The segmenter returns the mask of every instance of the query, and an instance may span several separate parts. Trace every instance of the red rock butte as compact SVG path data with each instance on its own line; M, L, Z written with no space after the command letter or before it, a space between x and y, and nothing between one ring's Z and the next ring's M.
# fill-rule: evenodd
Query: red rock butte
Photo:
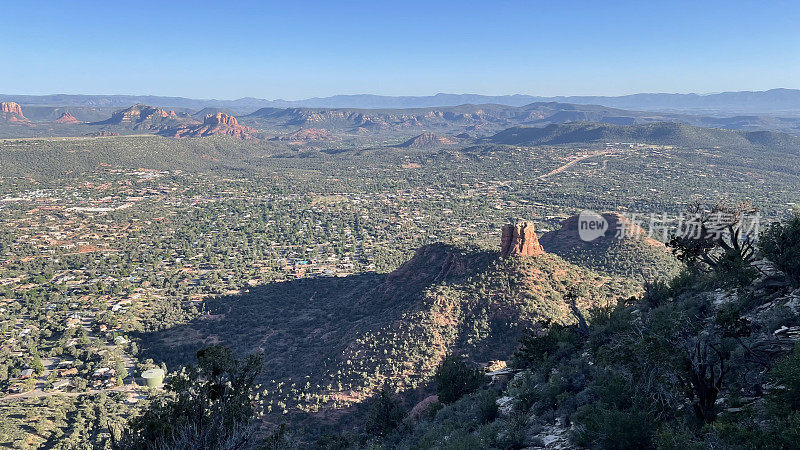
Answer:
M55 120L56 123L67 124L75 124L80 123L75 117L68 112L63 112L59 118Z
M23 115L20 105L14 102L0 102L0 120L13 125L22 125L31 127L35 126L30 120Z
M24 119L21 109L20 105L14 102L2 102L0 105L0 111L6 113L15 114Z
M523 221L515 224L508 224L502 227L501 244L501 257L516 256L538 256L544 253L543 247L539 244L537 236L532 222Z
M221 125L233 127L238 126L238 122L235 117L228 115L224 113L218 113L214 114L207 114L204 120L204 124L211 125Z
M240 138L241 139L253 139L256 130L246 126L240 125L235 118L224 113L206 114L203 124L192 126L186 126L175 129L167 130L162 134L178 138L195 137L201 137L213 135L226 135Z

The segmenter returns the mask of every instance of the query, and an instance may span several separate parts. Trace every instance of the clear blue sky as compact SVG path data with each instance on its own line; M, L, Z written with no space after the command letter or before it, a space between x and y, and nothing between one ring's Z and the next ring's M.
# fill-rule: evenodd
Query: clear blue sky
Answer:
M239 1L124 1L23 1L4 2L0 7L3 37L0 41L0 92L8 94L86 93L99 94L146 94L229 99L247 96L292 99L339 94L429 95L439 92L457 93L557 95L614 95L638 92L716 92L730 90L760 90L778 87L800 88L800 1L555 1L303 1L261 2Z

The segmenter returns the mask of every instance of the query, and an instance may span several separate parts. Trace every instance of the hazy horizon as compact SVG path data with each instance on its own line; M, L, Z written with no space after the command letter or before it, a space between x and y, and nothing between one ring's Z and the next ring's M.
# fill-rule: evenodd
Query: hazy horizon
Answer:
M663 91L641 92L632 92L615 95L591 94L566 94L544 95L534 93L518 92L503 94L475 92L454 92L438 91L433 93L413 95L409 94L388 95L369 92L339 93L334 93L330 95L307 97L287 98L268 98L249 95L233 98L211 97L190 97L178 95L143 93L128 93L124 92L114 93L79 92L54 92L46 93L8 92L0 93L0 95L27 96L51 96L64 95L87 96L110 96L155 97L166 97L183 98L204 101L233 101L248 98L271 101L283 101L292 102L320 98L352 96L403 97L433 97L439 95L471 96L471 95L492 97L515 96L524 96L550 98L589 97L622 97L636 95L687 95L708 96L726 93L749 92L763 92L777 90L800 90L800 87L775 87L764 89L744 89L732 91L698 92L669 92Z

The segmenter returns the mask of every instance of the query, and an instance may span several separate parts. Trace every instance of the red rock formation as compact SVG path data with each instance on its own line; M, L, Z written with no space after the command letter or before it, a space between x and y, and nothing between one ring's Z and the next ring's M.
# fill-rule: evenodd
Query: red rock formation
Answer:
M23 118L25 117L22 113L20 105L14 102L2 102L0 105L0 110L4 113L15 114Z
M507 224L502 228L501 245L501 257L507 257L512 255L519 256L538 256L544 253L543 247L539 244L537 236L535 232L533 223L529 222L520 222L516 224Z
M64 112L59 118L55 120L56 123L65 124L75 124L80 123L77 119L68 112Z
M235 117L220 112L220 113L206 115L204 122L204 124L210 125L214 126L219 125L230 127L234 127L238 126L238 122Z
M34 125L30 120L23 115L20 105L14 102L0 102L0 119L14 125L23 125L33 127Z
M223 113L207 114L202 125L185 126L174 129L168 129L161 133L163 135L180 138L193 137L202 137L214 135L227 135L244 139L253 139L257 132L253 129L239 124L235 117Z
M108 119L104 121L93 123L97 125L116 125L121 126L135 130L162 131L173 128L199 124L186 113L177 114L173 111L167 111L159 107L153 107L141 104L137 104L127 108L116 112Z

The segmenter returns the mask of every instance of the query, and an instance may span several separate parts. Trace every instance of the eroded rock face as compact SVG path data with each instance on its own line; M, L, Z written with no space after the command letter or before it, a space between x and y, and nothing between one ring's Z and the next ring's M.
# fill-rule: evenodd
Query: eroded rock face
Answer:
M454 125L479 128L495 123L499 120L506 120L505 115L501 118L495 113L488 113L480 108L464 112L454 111L449 108L442 109L434 108L424 108L417 110L377 110L322 108L289 108L278 111L271 107L266 107L248 115L252 117L279 119L285 120L287 124L309 128L331 128L347 129L352 132L365 133L390 130L429 129Z
M127 108L116 112L108 119L104 121L93 123L97 125L115 125L139 131L161 131L182 126L196 125L199 123L186 113L178 114L171 110L169 111L159 107L153 107L141 104L137 104Z
M516 256L538 256L544 253L542 246L540 245L532 222L523 221L515 224L507 224L502 228L501 243L501 257Z
M204 124L209 125L220 125L234 127L239 126L238 122L235 117L228 115L224 113L218 113L214 114L207 114L204 120Z
M3 121L12 125L22 125L30 127L36 126L27 118L23 114L20 105L14 102L0 102L0 121Z
M65 124L75 124L80 123L77 119L68 112L64 112L59 118L55 120L56 123Z
M206 115L203 124L195 126L186 126L175 129L166 130L160 134L179 138L194 137L201 137L215 135L227 135L244 139L253 139L257 132L253 129L239 124L235 117L219 112L220 113Z
M409 413L409 417L418 418L435 403L438 402L438 395L430 395L422 400L413 407Z
M103 130L99 131L98 131L85 134L84 136L91 137L104 137L119 136L119 134L120 133Z
M20 105L14 102L2 102L0 105L0 111L6 113L15 114L23 118L25 117L22 113Z

